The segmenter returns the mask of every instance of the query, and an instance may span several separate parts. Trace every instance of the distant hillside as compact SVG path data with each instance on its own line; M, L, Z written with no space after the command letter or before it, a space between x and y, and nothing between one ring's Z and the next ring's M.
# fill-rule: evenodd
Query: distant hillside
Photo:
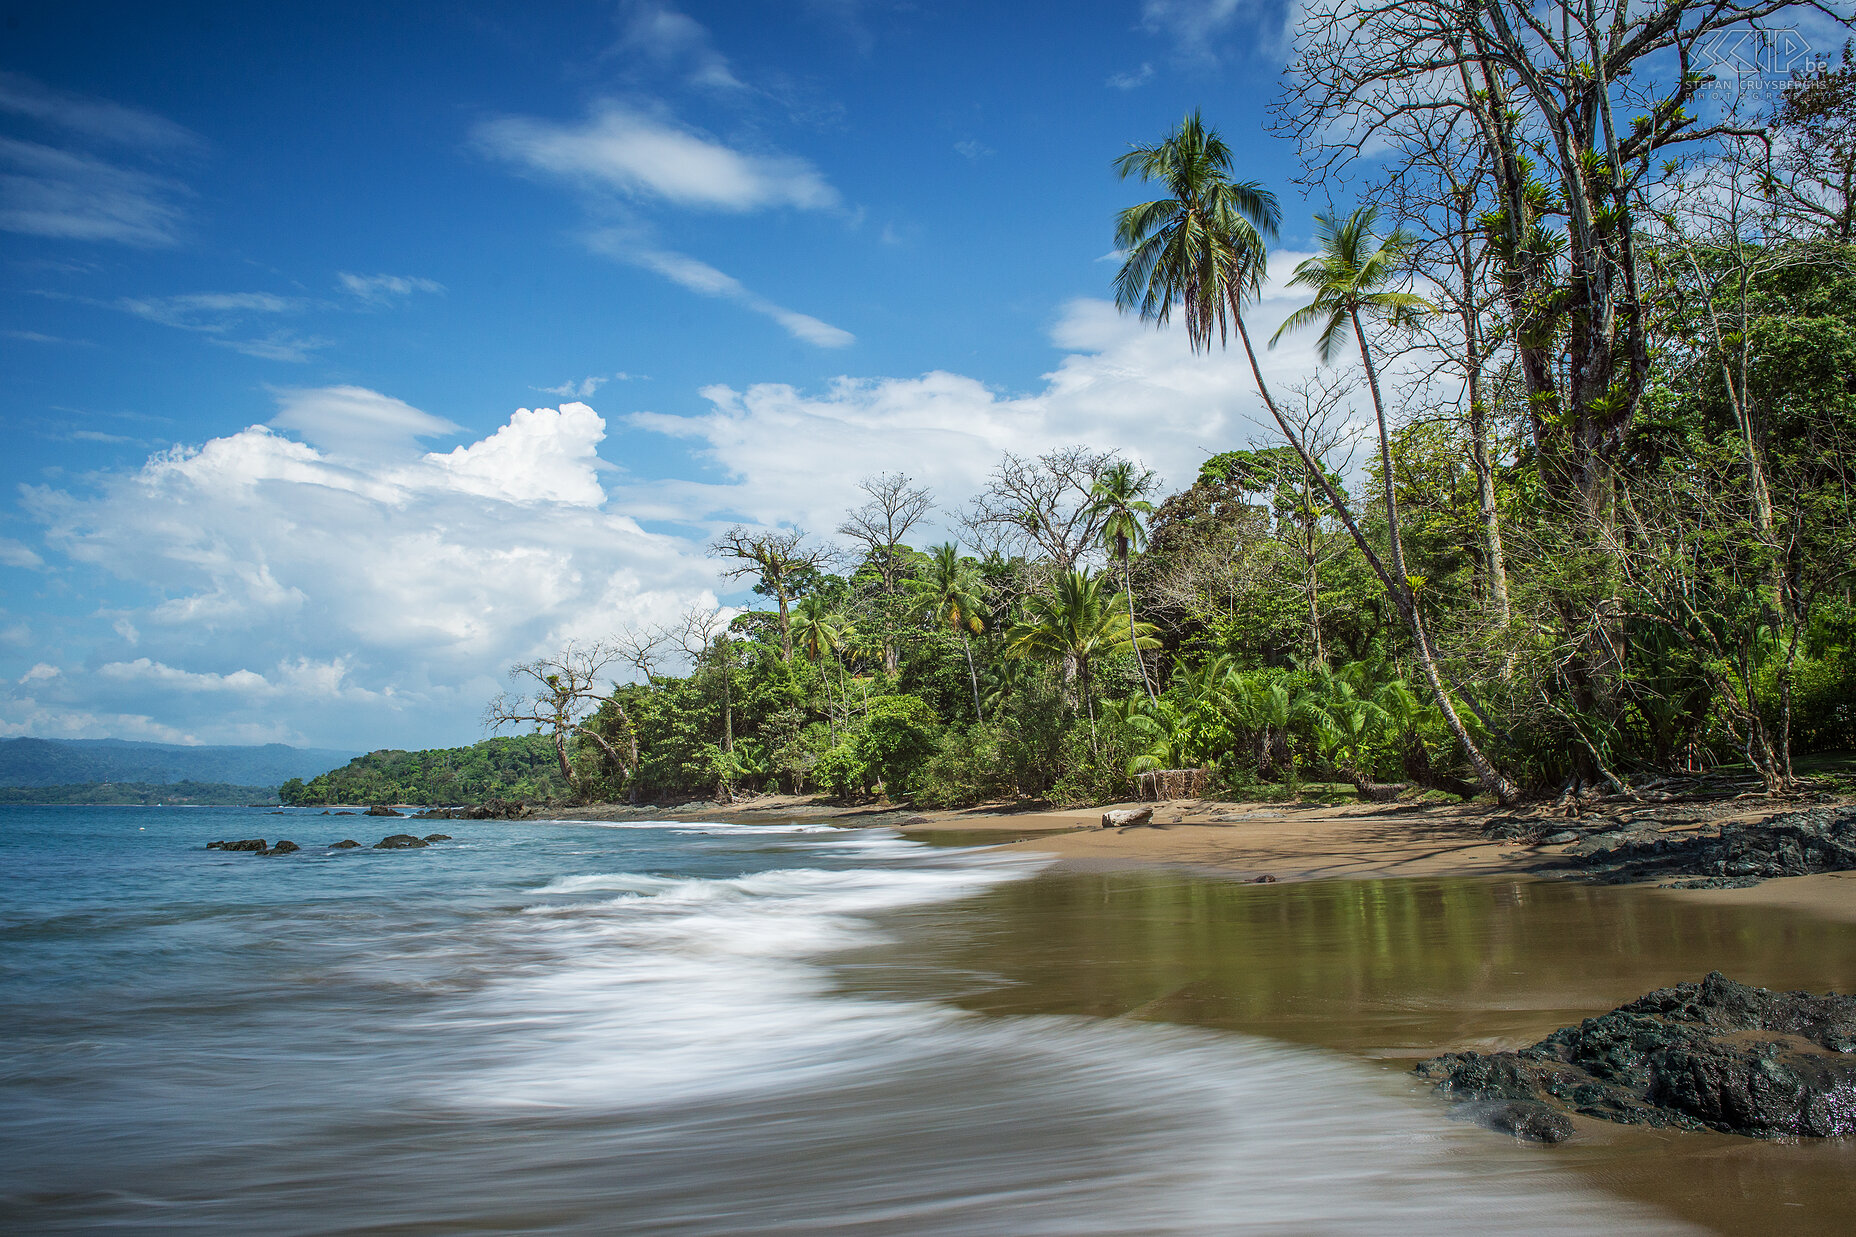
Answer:
M275 787L292 778L307 779L348 762L356 753L329 749L301 749L279 744L256 746L185 746L112 740L53 740L19 738L0 740L0 787L61 787L99 783L141 783L162 784L186 781L253 787Z
M466 748L413 751L383 750L358 757L344 766L301 783L285 783L279 791L284 802L298 805L399 803L445 805L479 804L491 799L547 800L565 795L567 788L559 772L551 740L543 735L491 738Z
M168 783L93 783L36 787L0 787L0 804L67 805L234 805L273 804L280 801L274 788L188 781Z

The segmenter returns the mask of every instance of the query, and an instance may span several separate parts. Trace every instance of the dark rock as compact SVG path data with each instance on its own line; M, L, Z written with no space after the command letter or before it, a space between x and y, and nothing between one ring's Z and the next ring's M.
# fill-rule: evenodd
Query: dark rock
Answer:
M1675 877L1688 877L1685 888L1735 888L1773 877L1856 869L1856 805L1837 808L1815 808L1781 814L1758 821L1731 823L1714 832L1666 834L1639 828L1590 836L1572 850L1592 872L1598 883L1617 884Z
M1715 972L1702 981L1660 989L1607 1014L1564 1028L1520 1052L1447 1054L1418 1064L1415 1072L1436 1082L1438 1092L1471 1103L1485 1122L1526 1137L1556 1142L1572 1132L1561 1110L1622 1123L1691 1130L1708 1129L1757 1137L1838 1137L1856 1134L1856 997L1772 992L1736 983Z
M1568 1116L1544 1103L1531 1100L1514 1100L1499 1104L1483 1115L1483 1121L1495 1129L1510 1133L1524 1140L1548 1143L1560 1143L1571 1137L1576 1129Z
M319 815L327 816L331 814L330 809L324 809Z
M386 805L376 804L366 809L364 815L375 817L400 817L404 814Z
M425 836L424 841L430 843L452 840L451 836L440 833L433 833Z
M1541 839L1541 845L1560 845L1579 841L1581 835L1573 831L1564 830Z
M331 845L330 849L350 849L359 848L360 844L356 841L352 839L345 839Z
M334 815L339 816L352 816L357 814L352 811L348 811L344 810L335 812ZM326 811L324 814L328 814Z
M424 848L430 844L424 840L409 834L395 834L387 837L375 844L374 849L401 849Z
M1253 879L1252 883L1264 884L1269 883L1277 883L1277 878L1272 874L1265 874Z
M464 818L474 820L501 819L523 819L533 815L533 809L524 802L498 799L490 799L484 803L463 810L456 818Z
M283 855L297 852L301 849L297 844L285 838L261 853L268 855Z
M265 840L260 838L235 841L219 841L208 844L208 849L220 849L224 851L255 852L261 853L267 850L267 844Z
M458 810L446 808L431 808L424 811L413 814L414 819L426 820L437 819L447 820L460 818Z

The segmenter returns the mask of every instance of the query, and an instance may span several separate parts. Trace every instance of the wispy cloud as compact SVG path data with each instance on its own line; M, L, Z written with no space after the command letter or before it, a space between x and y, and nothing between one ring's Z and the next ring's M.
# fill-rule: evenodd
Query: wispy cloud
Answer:
M482 149L527 171L562 179L586 188L618 192L633 199L658 200L680 206L735 212L782 206L821 210L839 205L839 194L809 162L793 156L742 153L694 129L609 102L599 105L585 121L568 123L514 116L485 123L477 128L475 138Z
M100 99L59 91L21 74L0 72L0 111L25 117L93 139L144 152L194 152L205 147L201 138L184 127L155 114Z
M331 346L336 341L322 336L305 336L286 330L272 332L261 338L236 339L224 338L211 338L209 342L255 358L293 363L306 363L315 352Z
M0 199L0 230L64 239L115 242L144 248L167 247L178 243L183 214L175 200L188 192L184 186L172 179L126 168L93 156L11 138L0 138Z
M0 331L0 335L22 341L42 344L95 347L94 341L66 338L29 330L9 330Z
M441 293L445 291L444 285L428 278L381 274L366 276L343 272L338 275L340 288L361 300L375 304L384 304L397 297L406 297L416 292Z
M1213 63L1232 46L1221 42L1241 27L1251 32L1246 42L1252 51L1270 55L1285 55L1303 6L1300 0L1277 3L1273 0L1143 0L1141 25L1150 33L1172 39L1176 54L1185 62ZM1120 85L1112 76L1109 85Z
M621 372L610 376L600 375L585 377L577 382L570 380L557 386L534 388L542 393L555 395L564 398L574 398L583 399L594 395L600 387L613 380L624 381L631 379L631 375Z
M1152 64L1144 61L1136 71L1112 73L1106 80L1106 85L1112 88L1128 91L1138 88L1152 79L1154 72Z
M144 159L161 160L202 151L205 144L189 130L158 115L105 100L61 92L18 73L0 73L0 113L57 131L57 146L8 136L0 141L0 230L60 239L111 242L145 248L168 247L179 242L184 215L178 202L189 194L186 186L168 176L126 166L116 159L66 147L71 138L80 146L102 144Z
M278 314L296 312L308 304L304 299L263 292L207 292L158 297L123 297L115 305L126 312L160 324L185 330L214 334L230 331L245 316L255 314Z
M954 150L970 161L976 161L983 157L997 153L994 149L974 139L965 139L954 144Z
M588 242L596 251L660 275L697 294L730 301L772 319L795 338L815 346L831 348L845 347L855 342L854 334L814 317L786 308L752 292L732 276L688 255L638 244L625 234L611 231L593 234Z
M748 88L735 74L726 58L714 46L708 29L684 13L665 5L654 3L633 3L626 6L624 19L625 33L620 45L621 50L645 56L660 66L682 71L691 85L725 91L740 91Z
M18 568L36 569L43 566L43 561L37 553L18 541L8 538L0 538L0 565Z

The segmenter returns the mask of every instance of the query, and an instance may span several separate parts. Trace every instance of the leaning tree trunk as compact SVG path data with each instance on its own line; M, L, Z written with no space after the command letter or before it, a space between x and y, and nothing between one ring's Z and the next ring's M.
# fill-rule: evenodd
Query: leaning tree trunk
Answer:
M1151 703L1157 706L1157 697L1147 671L1139 644L1135 626L1137 621L1132 590L1128 556L1125 552L1121 555L1124 574L1124 590L1127 594L1130 623L1130 643L1144 687Z
M1469 734L1446 691L1436 665L1429 638L1403 570L1401 549L1396 578L1370 545L1334 483L1320 467L1300 435L1293 430L1270 395L1241 313L1233 316L1260 395L1282 433L1301 458L1310 475L1317 477L1353 540L1412 627L1422 669L1433 696L1448 725L1472 765L1482 788L1506 806L1517 799L1521 791L1486 758ZM1385 462L1388 506L1392 504L1390 488L1392 482L1383 411L1379 411L1380 435ZM1377 410L1379 406L1376 376L1368 360L1368 372Z

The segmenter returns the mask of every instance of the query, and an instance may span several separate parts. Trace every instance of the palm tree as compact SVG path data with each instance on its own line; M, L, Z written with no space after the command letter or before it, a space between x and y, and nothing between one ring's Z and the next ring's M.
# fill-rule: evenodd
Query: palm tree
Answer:
M1436 307L1413 293L1386 288L1397 276L1416 239L1399 229L1380 241L1372 234L1378 207L1363 205L1340 223L1316 215L1319 252L1298 265L1289 285L1315 290L1315 299L1289 316L1270 339L1272 348L1285 333L1318 322L1322 328L1318 346L1321 362L1331 364L1350 331L1357 341L1376 415L1384 485L1384 503L1393 570L1397 578L1409 582L1396 500L1387 420L1377 372L1361 316L1379 317L1394 327L1415 324Z
M1436 308L1418 295L1389 288L1416 240L1400 229L1381 240L1373 232L1378 209L1369 203L1339 222L1317 215L1318 253L1299 264L1289 284L1315 290L1314 300L1291 314L1271 339L1272 347L1284 333L1305 325L1320 323L1319 352L1322 362L1331 362L1351 332L1357 342L1376 415L1391 566L1387 582L1411 628L1418 661L1433 689L1445 719L1476 770L1479 781L1505 803L1519 792L1482 754L1442 687L1434 649L1406 563L1395 491L1395 476L1384 403L1363 317L1380 318L1393 327L1413 324Z
M925 575L912 585L918 596L928 603L930 621L950 627L960 635L969 669L976 715L983 722L978 679L968 633L978 634L985 630L987 615L979 594L981 586L971 560L961 560L955 543L945 543L932 549Z
M791 633L799 648L811 662L817 663L824 656L837 653L844 641L851 633L851 628L843 616L832 610L822 597L814 594L802 599L792 610Z
M1088 711L1094 746L1095 720L1091 682L1092 662L1099 656L1127 650L1159 647L1152 624L1140 623L1112 609L1100 579L1084 570L1072 569L1058 576L1051 591L1028 596L1023 603L1028 616L1006 634L1006 654L1013 658L1036 657L1063 663L1067 687L1072 676Z
M840 653L846 640L852 635L852 629L843 616L833 611L821 596L813 593L800 600L791 612L791 637L810 662L817 664L828 655ZM825 689L830 732L835 745L835 717L832 708L828 669L821 668L820 677Z
M1480 751L1449 700L1402 567L1395 576L1368 541L1335 482L1314 457L1302 435L1294 429L1270 394L1243 317L1244 304L1258 293L1267 262L1265 237L1275 235L1281 214L1273 194L1254 183L1231 180L1231 151L1194 111L1161 144L1134 147L1115 162L1119 174L1161 183L1172 196L1123 209L1116 218L1116 243L1127 255L1116 277L1116 305L1164 326L1176 302L1184 309L1190 346L1195 352L1208 350L1215 330L1221 347L1234 326L1242 343L1262 401L1310 475L1318 480L1353 540L1413 628L1427 681L1452 731L1485 788L1506 805L1520 792Z
M1153 505L1143 497L1153 488L1155 478L1153 472L1143 469L1137 477L1134 464L1120 460L1098 478L1091 490L1091 512L1103 519L1102 542L1112 559L1120 563L1130 625L1136 621L1130 564L1131 552L1142 547L1146 539L1141 517L1152 513ZM1158 703L1144 660L1136 648L1134 656L1150 703Z

